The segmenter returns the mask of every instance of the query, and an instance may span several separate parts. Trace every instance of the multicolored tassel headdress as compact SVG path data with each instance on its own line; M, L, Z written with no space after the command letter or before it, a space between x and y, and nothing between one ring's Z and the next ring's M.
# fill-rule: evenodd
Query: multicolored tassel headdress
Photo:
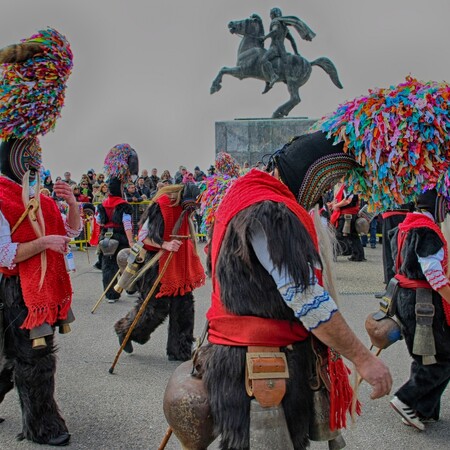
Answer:
M373 210L383 210L413 201L422 192L435 188L439 194L449 200L450 175L449 171L450 127L450 117L448 103L450 96L450 85L443 82L422 82L408 76L404 83L385 89L373 89L366 95L340 105L336 111L321 120L319 127L333 143L343 143L343 151L354 157L360 167L348 173L348 184L352 190L365 199Z
M129 178L138 175L139 167L138 157L136 151L128 144L118 144L109 151L104 161L104 169L107 179L117 178L122 182L127 182Z
M21 41L21 44L16 44L0 50L0 63L2 67L2 72L0 80L0 139L6 140L12 137L19 138L27 138L45 134L54 128L64 103L66 83L73 67L73 56L68 42L64 36L52 28L47 28L28 38Z

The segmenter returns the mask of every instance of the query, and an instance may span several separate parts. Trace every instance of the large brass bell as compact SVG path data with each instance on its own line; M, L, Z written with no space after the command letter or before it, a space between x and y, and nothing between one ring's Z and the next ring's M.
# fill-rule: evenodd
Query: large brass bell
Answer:
M36 350L42 349L47 346L46 342L45 337L53 335L54 330L48 323L44 323L38 327L32 328L30 331L30 338L32 341L32 348Z

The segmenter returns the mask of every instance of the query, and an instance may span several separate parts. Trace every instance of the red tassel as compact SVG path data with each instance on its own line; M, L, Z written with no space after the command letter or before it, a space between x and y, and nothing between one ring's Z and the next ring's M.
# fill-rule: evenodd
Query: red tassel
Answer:
M346 427L346 416L348 412L351 412L352 402L354 393L349 381L350 370L344 363L340 355L340 354L329 348L328 351L328 372L331 384L330 401L330 428L332 431ZM359 401L357 401L356 408L357 415L359 415L361 411L361 407Z

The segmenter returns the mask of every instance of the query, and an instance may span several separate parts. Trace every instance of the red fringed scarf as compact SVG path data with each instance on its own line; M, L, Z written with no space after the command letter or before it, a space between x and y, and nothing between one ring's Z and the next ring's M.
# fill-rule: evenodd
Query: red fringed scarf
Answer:
M401 249L405 241L407 235L410 230L417 228L426 228L430 229L436 233L442 241L444 253L443 268L444 273L446 274L448 266L448 253L447 242L439 226L430 218L424 214L408 213L404 221L398 225L399 230L397 240L397 244L398 250L397 255L396 268L400 267ZM442 303L447 323L450 327L450 304L442 297ZM417 280L418 282L425 283L424 287L432 288L431 287L426 280Z
M40 326L45 322L52 325L58 320L66 319L71 304L72 290L70 279L65 267L64 256L56 252L48 250L46 251L47 269L42 287L39 289L41 274L41 253L17 264L15 268L11 270L1 266L0 271L6 276L19 276L24 301L29 313L21 326L24 330ZM4 177L0 177L0 191L1 211L12 228L25 210L21 197L22 187ZM53 199L40 195L42 212L45 222L45 235L66 235L64 224L59 211ZM35 233L27 217L12 235L12 242L23 243L36 239Z
M175 252L161 280L161 285L156 298L168 296L182 296L205 284L206 279L204 270L199 257L196 253L191 239L185 239L177 252ZM183 211L181 206L171 206L171 200L166 194L155 201L159 204L164 221L164 231L163 240L168 241L172 240L171 236L175 224ZM188 215L186 213L177 234L187 236L190 234L188 219ZM159 262L159 270L161 270L169 256L169 252L164 252ZM153 251L158 251L161 249L153 247L145 246Z
M228 225L232 218L241 211L256 203L268 200L283 203L294 213L305 227L311 237L316 248L318 248L317 236L312 219L305 209L298 204L295 198L286 186L268 174L255 169L236 181L224 197L216 213L213 237L211 245L212 281L213 290L210 309L207 314L209 323L208 340L213 343L222 345L243 346L255 345L272 346L285 346L306 339L308 333L300 322L291 325L288 321L267 319L251 316L237 316L226 310L220 298L220 289L215 273L217 260ZM328 371L331 383L330 428L333 430L346 425L346 415L352 405L353 391L349 383L348 376L349 371L339 354L333 352L328 359ZM321 274L317 273L321 285Z

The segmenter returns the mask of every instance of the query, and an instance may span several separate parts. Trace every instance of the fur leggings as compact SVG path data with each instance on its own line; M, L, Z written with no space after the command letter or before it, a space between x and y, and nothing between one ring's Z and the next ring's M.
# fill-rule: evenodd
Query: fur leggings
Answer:
M36 350L32 349L28 330L19 329L27 314L27 310L23 301L18 277L9 277L1 279L0 286L0 302L4 304L3 314L4 336L4 358L0 373L0 403L4 397L15 385L18 391L22 414L22 430L18 437L42 444L46 443L52 438L67 432L67 428L54 398L56 361L53 336L46 337L47 346L43 349Z
M169 360L176 360L185 361L191 359L191 351L193 340L194 316L194 300L191 292L183 296L154 298L156 294L150 299L144 312L140 318L130 337L131 340L140 344L145 344L150 338L151 333L169 317L169 324L167 345L166 349ZM144 276L144 280L139 289L139 298L134 307L126 316L118 321L114 327L119 339L123 339L127 333L148 292L149 292L157 275L157 270L155 266L151 271L148 278Z

